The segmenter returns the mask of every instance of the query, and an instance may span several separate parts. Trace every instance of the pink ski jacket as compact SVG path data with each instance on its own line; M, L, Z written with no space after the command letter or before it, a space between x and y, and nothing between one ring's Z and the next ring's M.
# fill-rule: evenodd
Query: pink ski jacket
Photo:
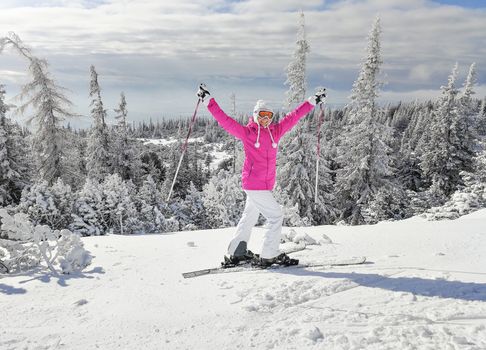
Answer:
M254 122L253 117L251 117L247 125L243 126L223 112L215 100L211 98L207 106L208 109L223 129L243 142L245 155L245 159L242 171L242 187L246 190L272 190L274 186L276 177L276 162L278 147L278 143L282 136L294 127L300 119L310 112L315 106L307 101L299 106L293 111L287 115L277 124L270 124L267 129Z

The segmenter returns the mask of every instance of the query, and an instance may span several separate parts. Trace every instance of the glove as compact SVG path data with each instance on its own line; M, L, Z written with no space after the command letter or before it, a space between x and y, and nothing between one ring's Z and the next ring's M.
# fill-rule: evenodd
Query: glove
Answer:
M325 102L326 94L326 89L321 87L317 89L315 95L311 96L308 100L311 104L315 105L320 104Z
M207 105L209 102L210 98L210 94L207 87L204 83L201 83L199 86L196 96L197 95L201 101Z

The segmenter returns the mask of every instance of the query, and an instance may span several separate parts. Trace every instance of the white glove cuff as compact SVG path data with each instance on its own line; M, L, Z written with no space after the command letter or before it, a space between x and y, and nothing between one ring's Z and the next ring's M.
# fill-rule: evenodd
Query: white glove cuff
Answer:
M315 106L317 103L317 97L314 95L308 98L308 102Z
M211 98L213 98L209 95L205 97L203 101L202 99L202 103L207 107L209 104Z

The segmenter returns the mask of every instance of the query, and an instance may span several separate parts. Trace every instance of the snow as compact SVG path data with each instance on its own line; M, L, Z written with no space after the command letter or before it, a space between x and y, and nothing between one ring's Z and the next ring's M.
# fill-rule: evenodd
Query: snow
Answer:
M142 141L144 145L151 144L155 145L159 145L166 146L180 141L182 140L172 137L171 137L167 139L153 139L139 138L136 140ZM188 141L189 143L200 142L204 142L204 137L199 137L197 138L189 138Z
M221 274L182 279L181 272L218 265L235 228L200 231L190 231L159 235L99 236L83 238L83 242L94 257L91 265L81 273L57 277L48 271L40 270L0 277L0 306L2 320L0 330L0 349L13 349L268 349L486 349L486 208L455 220L431 221L418 217L396 222L383 222L376 225L299 227L293 229L298 235L320 241L327 236L326 244L311 245L292 255L304 261L366 255L369 262L363 265L328 268L286 269ZM258 252L263 232L263 228L256 228L249 248ZM284 228L285 235L291 228Z
M222 150L223 144L221 143L213 143L215 148L211 152L212 160L210 166L211 171L217 169L219 165L222 161L227 160L233 156L226 151ZM166 139L156 139L138 138L137 140L141 141L145 145L151 144L158 146L167 146L175 143L182 140L172 137ZM204 137L199 137L195 138L189 138L187 143L195 143L193 142L203 143L205 142ZM167 162L166 165L170 165Z
M226 160L232 157L231 156L227 151L217 149L221 149L222 144L216 144L216 149L211 152L211 155L213 158L210 165L210 169L213 170L217 169L220 163L225 160Z

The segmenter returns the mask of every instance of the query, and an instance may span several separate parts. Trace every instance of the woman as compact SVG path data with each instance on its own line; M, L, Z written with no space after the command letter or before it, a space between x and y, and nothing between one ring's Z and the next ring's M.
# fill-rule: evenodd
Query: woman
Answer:
M317 104L322 103L325 97L325 89L320 89L317 93L286 116L278 123L272 123L274 112L263 100L258 100L253 111L253 115L245 127L224 113L209 92L205 85L201 84L197 94L202 102L206 105L209 111L221 126L229 133L242 141L244 147L245 159L242 171L242 186L247 196L244 212L237 226L235 235L228 247L228 254L223 265L232 266L251 260L253 264L266 267L276 263L286 265L297 264L299 260L291 259L285 254L280 254L279 249L280 238L282 229L283 213L281 207L276 201L272 194L276 176L276 161L278 148L278 143L284 134L291 130L301 118L308 114ZM267 227L260 256L254 256L247 248L253 226L257 223L260 212L267 220Z

